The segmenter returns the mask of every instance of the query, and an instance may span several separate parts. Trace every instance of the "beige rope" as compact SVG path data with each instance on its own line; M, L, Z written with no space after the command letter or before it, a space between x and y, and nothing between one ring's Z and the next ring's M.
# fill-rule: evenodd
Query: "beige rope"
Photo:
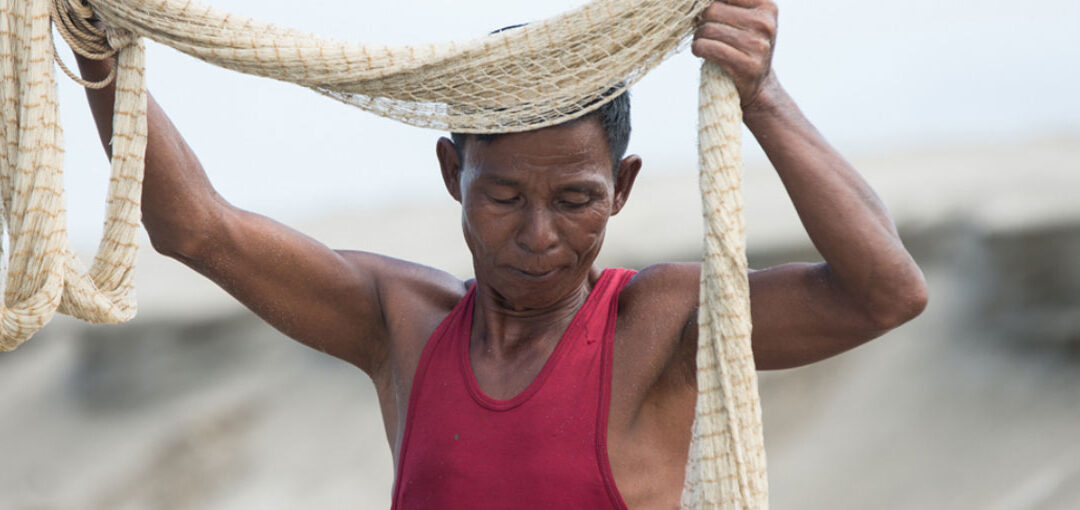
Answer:
M3 0L0 4L0 60L4 75L0 89L0 108L3 112L4 155L0 160L0 193L10 249L0 324L0 350L12 350L49 321L56 310L93 322L123 322L135 316L133 269L136 254L143 155L145 151L145 94L142 77L143 45L127 31L109 29L109 43L122 48L117 59L117 108L114 113L113 160L104 234L92 267L86 272L67 242L62 173L63 145L52 65L55 54L50 34L51 6L48 0Z
M91 8L80 0L52 0L50 13L57 31L74 51L80 55L89 59L100 60L110 58L116 54L119 48L110 47L105 30L98 28L91 23L94 14ZM111 67L109 74L105 79L95 82L86 81L71 71L59 56L53 40L52 48L56 62L69 78L87 88L100 90L114 81L116 74L116 67Z
M701 276L700 305L698 316L699 342L696 361L698 394L686 479L682 500L683 507L767 508L767 480L756 375L752 353L749 290L745 249L745 228L742 211L741 113L739 97L733 83L716 64L704 64L699 95L699 176L705 221L705 252Z
M0 57L4 78L0 88L4 150L0 163L0 192L11 249L0 328L0 349L13 349L46 323L56 310L93 322L121 322L135 315L133 279L146 131L142 36L150 38L212 63L238 71L296 83L352 105L417 126L465 132L510 132L555 125L595 110L687 43L696 26L695 19L710 0L597 0L554 18L465 43L390 46L334 41L215 10L190 0L89 0L90 9L77 0L0 0ZM766 508L767 502L764 450L750 336L750 319L741 201L740 116L738 96L730 80L714 65L703 67L699 124L700 170L706 229L699 316L698 399L682 504L683 508ZM67 245L62 182L62 133L58 123L50 17L60 33L80 54L102 58L117 51L112 172L103 238L93 264L85 272ZM106 22L104 34L86 20L93 15Z

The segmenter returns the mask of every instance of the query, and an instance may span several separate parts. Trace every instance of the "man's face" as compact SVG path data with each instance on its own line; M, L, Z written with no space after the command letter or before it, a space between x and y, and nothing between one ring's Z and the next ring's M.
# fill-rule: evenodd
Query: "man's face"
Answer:
M441 140L438 152L449 192L462 204L462 222L465 239L472 253L477 280L495 292L504 305L519 310L545 308L576 291L587 276L603 242L606 223L624 204L640 165L640 158L633 156L621 162L619 180L615 179L605 134L598 119L589 118L570 124L521 133L501 135L489 143L472 138L465 146L463 166L446 139Z

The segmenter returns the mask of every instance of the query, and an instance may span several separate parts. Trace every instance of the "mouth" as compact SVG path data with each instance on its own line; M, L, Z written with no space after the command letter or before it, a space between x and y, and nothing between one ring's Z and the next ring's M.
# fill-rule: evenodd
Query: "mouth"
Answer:
M558 268L549 269L521 268L510 266L511 271L519 276L529 280L538 281L546 280L558 272Z

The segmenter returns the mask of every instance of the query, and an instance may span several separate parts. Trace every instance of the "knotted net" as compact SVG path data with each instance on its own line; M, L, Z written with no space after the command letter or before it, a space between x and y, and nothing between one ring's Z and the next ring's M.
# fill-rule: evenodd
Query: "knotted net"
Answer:
M0 349L12 350L45 324L57 310L91 322L123 322L135 315L133 273L139 224L142 174L146 139L143 36L222 67L299 84L354 106L416 126L473 133L522 131L559 124L597 109L687 43L696 26L695 19L710 0L597 0L553 18L464 43L391 46L336 41L226 13L188 0L37 0L0 0L0 104L4 145L0 166L3 216L10 249L0 324ZM717 66L703 65L699 109L700 180L705 221L705 250L700 290L697 406L682 502L684 508L765 508L767 504L765 461L755 372L750 343L750 321L741 192L741 114L736 88ZM68 247L62 180L62 131L58 121L51 19L79 53L101 58L117 54L112 167L103 239L88 271ZM83 20L95 14L108 28L101 31Z

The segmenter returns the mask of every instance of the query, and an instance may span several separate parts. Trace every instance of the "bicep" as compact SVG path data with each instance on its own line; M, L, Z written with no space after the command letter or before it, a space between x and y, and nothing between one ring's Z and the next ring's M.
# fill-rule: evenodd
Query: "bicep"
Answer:
M196 259L183 261L216 283L276 329L307 345L355 364L369 373L385 358L387 337L379 300L378 275L388 259L372 255L336 251L303 234L263 216L234 208L228 208L214 237Z

